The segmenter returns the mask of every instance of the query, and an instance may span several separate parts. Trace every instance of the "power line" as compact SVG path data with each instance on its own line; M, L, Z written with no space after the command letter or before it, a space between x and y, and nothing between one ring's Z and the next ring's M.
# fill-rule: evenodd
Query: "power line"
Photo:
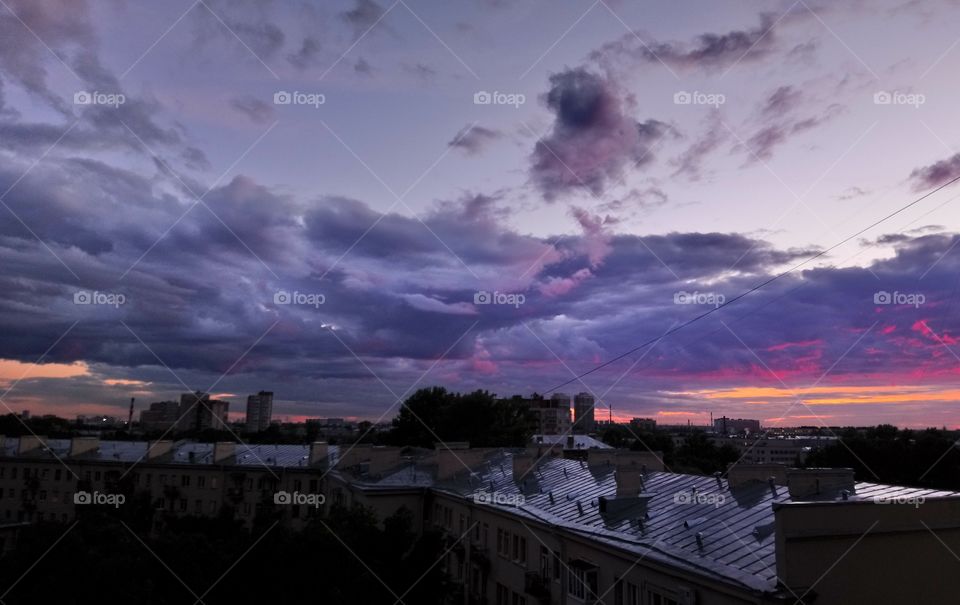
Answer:
M545 395L595 372L620 360L643 348L653 344L716 312L761 289L848 242L905 211L952 184L960 181L960 174L897 210L887 215L848 237L817 253L796 265L757 284L734 297L668 330L661 336L649 340L595 367L564 382L544 391Z

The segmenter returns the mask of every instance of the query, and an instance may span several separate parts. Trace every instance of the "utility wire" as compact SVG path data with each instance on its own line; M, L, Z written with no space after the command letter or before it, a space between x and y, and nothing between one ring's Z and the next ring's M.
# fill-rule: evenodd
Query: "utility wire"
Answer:
M881 224L905 211L952 184L960 181L960 174L897 210L887 215L855 233L810 257L796 265L757 284L745 291L719 305L708 310L668 330L663 335L649 340L596 366L589 370L551 388L544 391L544 395L581 379L628 356L645 347L653 344L681 330L759 290L819 258Z

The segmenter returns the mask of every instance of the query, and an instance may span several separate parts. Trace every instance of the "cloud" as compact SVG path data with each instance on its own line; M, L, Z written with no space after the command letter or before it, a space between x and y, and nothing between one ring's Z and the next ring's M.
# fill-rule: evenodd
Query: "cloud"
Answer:
M929 165L914 169L910 174L909 178L914 191L919 192L938 187L960 175L960 153L958 153Z
M474 155L480 152L485 146L502 137L502 133L496 130L490 129L480 126L472 126L468 125L461 129L453 139L448 144L448 146L459 149L470 155Z
M698 35L691 43L646 41L641 43L635 33L626 34L590 53L589 58L606 67L637 63L654 64L664 64L677 69L715 69L728 67L736 62L747 63L767 58L776 50L777 30L800 12L796 11L789 16L779 18L771 13L762 13L759 18L761 22L754 28L734 30L721 34L708 32Z
M531 157L531 176L548 201L572 191L585 189L600 195L610 180L617 180L628 170L653 162L651 147L658 139L671 131L669 125L653 119L640 123L625 113L635 105L633 99L620 91L614 83L582 68L575 68L550 76L551 88L544 98L546 105L555 114L551 132L537 142Z
M352 26L354 33L354 38L357 39L376 24L382 18L385 13L385 9L381 6L372 0L355 0L355 4L353 8L340 14L340 18Z
M318 64L321 59L322 46L319 40L314 36L309 35L304 38L298 51L287 56L288 62L298 69L303 70Z
M253 122L261 124L270 122L274 116L274 107L263 100L250 96L244 97L237 97L230 100L231 107L247 117Z

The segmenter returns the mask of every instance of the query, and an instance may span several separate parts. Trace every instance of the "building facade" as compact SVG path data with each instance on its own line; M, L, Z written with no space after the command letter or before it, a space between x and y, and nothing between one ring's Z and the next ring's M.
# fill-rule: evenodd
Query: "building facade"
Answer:
M106 494L150 498L156 529L170 516L222 516L225 512L252 525L259 514L279 515L283 523L297 529L334 506L364 505L384 519L403 507L414 513L418 531L440 531L447 545L441 564L458 589L450 603L500 605L713 605L795 603L825 605L860 603L953 603L960 589L954 552L960 552L960 493L856 482L850 469L793 469L773 464L735 465L724 475L700 476L665 471L658 453L589 449L585 459L567 458L550 446L517 450L469 448L467 444L442 444L434 451L368 446L206 444L186 442L112 442L84 437L64 440L24 437L0 440L0 527L47 520L68 521Z
M178 409L178 418L176 424L177 430L184 431L227 430L228 424L229 401L211 399L209 393L198 392L182 394Z
M578 394L574 397L574 432L583 434L595 432L596 428L595 415L595 407L596 403L592 394L583 392Z
M257 395L249 395L247 401L245 430L249 433L255 433L264 431L268 429L272 421L273 397L273 392L260 391Z

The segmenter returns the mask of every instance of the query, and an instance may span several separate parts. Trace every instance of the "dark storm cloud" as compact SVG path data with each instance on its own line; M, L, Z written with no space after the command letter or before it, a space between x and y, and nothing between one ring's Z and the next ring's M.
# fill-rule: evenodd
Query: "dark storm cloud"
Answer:
M914 169L911 173L909 178L913 189L918 192L937 187L960 175L960 153L958 153L929 165Z
M550 76L550 90L544 97L545 104L554 114L554 122L550 133L536 143L532 156L531 176L548 200L573 190L586 189L596 194L601 193L609 181L619 179L626 170L645 165L653 160L651 145L671 131L668 124L652 119L640 123L626 113L634 104L633 100L618 89L613 82L582 68L575 68Z
M460 149L468 154L473 155L478 153L483 150L485 146L502 137L502 133L496 130L489 129L481 126L470 126L468 125L459 131L455 137L448 143L448 146Z
M332 400L369 387L368 374L342 342L389 382L404 389L456 342L433 381L515 390L520 384L542 389L566 374L551 349L578 370L628 349L703 311L704 306L674 303L677 292L719 292L729 298L816 251L784 250L745 235L721 233L613 234L610 222L580 209L574 214L582 232L558 238L536 238L509 229L504 213L510 198L475 194L439 204L419 218L380 212L357 200L326 198L304 203L240 176L216 188L204 199L210 207L196 206L164 237L163 233L190 205L189 195L177 200L152 180L89 159L47 164L21 182L8 199L41 238L79 274L78 283L28 231L0 230L0 259L5 269L0 281L0 357L34 361L76 320L80 322L49 355L50 361L97 363L110 375L156 379L160 389L183 389L169 378L158 378L157 355L192 387L205 389L278 320L271 332L231 371L230 387L250 390L283 383L304 400L313 397L303 389L330 388ZM796 273L664 342L637 369L650 389L702 384L725 384L766 372L718 320L723 321L769 365L787 378L823 373L871 324L881 322L834 371L839 377L906 367L945 372L946 359L931 355L960 333L952 290L960 258L945 254L957 240L955 235L929 234L885 239L897 253L866 268L821 267ZM77 289L124 293L128 303L118 308L73 305ZM526 303L520 307L472 304L477 290L525 293ZM874 304L875 292L923 292L929 304L919 307ZM324 294L320 307L278 304L273 297L277 291ZM627 366L600 375L609 384ZM118 321L123 320L153 351L148 350ZM150 249L123 280L118 277Z

